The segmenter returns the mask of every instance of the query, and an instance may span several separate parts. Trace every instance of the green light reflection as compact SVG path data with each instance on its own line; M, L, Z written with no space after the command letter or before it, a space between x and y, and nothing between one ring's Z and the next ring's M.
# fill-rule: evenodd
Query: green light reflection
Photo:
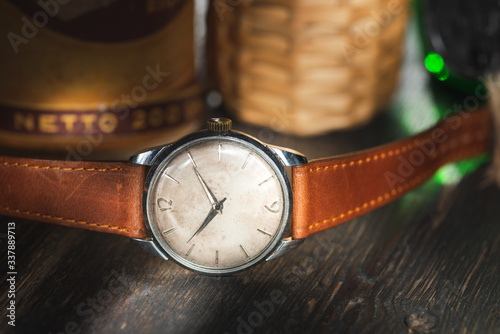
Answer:
M490 160L490 154L485 154L480 156L459 162L450 163L440 168L434 175L432 179L435 182L442 185L449 185L458 183L466 175L476 170L481 165ZM433 126L443 119L444 111L437 106L425 110L425 113L414 113L406 112L401 115L400 120L405 129L405 132L409 135L415 134L417 132L423 131Z
M438 80L443 81L449 78L450 74L449 70L448 69L445 65L443 58L438 54L433 52L427 54L425 58L424 64L428 71L434 74Z
M431 52L425 57L425 65L429 72L433 73L437 73L441 72L444 68L444 61L442 57L439 54Z
M477 157L459 162L455 163L451 163L444 166L437 171L432 179L442 185L449 185L458 183L464 176L475 171L479 166L489 161L491 157L490 154L484 154Z

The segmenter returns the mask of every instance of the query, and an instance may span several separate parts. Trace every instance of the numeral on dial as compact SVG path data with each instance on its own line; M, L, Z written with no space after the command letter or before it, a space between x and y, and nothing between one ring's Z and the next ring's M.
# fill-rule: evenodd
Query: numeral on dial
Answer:
M172 204L173 204L172 200L167 200L163 198L158 198L157 203L158 207L162 212L164 211L171 210L172 208Z
M265 209L272 213L278 213L280 210L280 206L278 201L276 201L272 203L271 206L264 205Z

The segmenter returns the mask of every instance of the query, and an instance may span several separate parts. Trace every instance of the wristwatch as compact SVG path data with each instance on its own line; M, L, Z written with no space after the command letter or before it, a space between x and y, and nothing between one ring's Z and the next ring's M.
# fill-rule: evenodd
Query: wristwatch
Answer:
M194 133L166 146L148 150L131 157L127 162L69 161L32 159L0 155L0 214L26 219L121 235L131 238L140 247L166 260L170 259L185 267L201 273L221 275L237 272L281 255L300 244L308 236L343 223L392 201L424 182L441 166L449 162L471 157L489 150L492 134L488 110L452 115L425 132L393 143L360 152L310 161L294 150L268 145L248 135L231 129L231 120L223 118L209 119L206 130Z

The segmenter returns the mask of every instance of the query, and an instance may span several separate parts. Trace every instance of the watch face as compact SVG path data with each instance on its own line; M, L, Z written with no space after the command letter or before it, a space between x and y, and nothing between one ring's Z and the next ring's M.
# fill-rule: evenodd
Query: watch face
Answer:
M265 258L281 240L289 215L290 199L289 184L283 169L276 159L253 143L234 135L204 136L184 143L171 150L161 163L157 165L150 185L146 203L150 231L153 233L155 241L170 257L188 268L207 273L223 274L238 271L252 265Z

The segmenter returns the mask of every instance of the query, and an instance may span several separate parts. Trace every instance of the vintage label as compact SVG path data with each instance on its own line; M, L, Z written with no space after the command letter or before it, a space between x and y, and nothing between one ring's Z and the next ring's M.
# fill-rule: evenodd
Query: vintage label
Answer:
M0 72L3 79L0 83L0 149L24 150L39 153L47 152L65 154L69 148L77 148L91 134L99 137L99 146L93 142L93 149L81 156L87 158L101 153L103 157L119 153L126 158L126 153L173 140L196 129L204 115L201 88L196 84L193 49L193 22L194 2L190 0L0 0L0 30L7 32L0 44Z
M202 96L197 95L192 97L134 108L124 106L105 111L92 110L86 111L42 111L22 109L0 106L0 131L11 132L18 134L55 135L78 135L98 132L104 135L114 135L136 133L165 128L200 120L204 114L204 106Z

